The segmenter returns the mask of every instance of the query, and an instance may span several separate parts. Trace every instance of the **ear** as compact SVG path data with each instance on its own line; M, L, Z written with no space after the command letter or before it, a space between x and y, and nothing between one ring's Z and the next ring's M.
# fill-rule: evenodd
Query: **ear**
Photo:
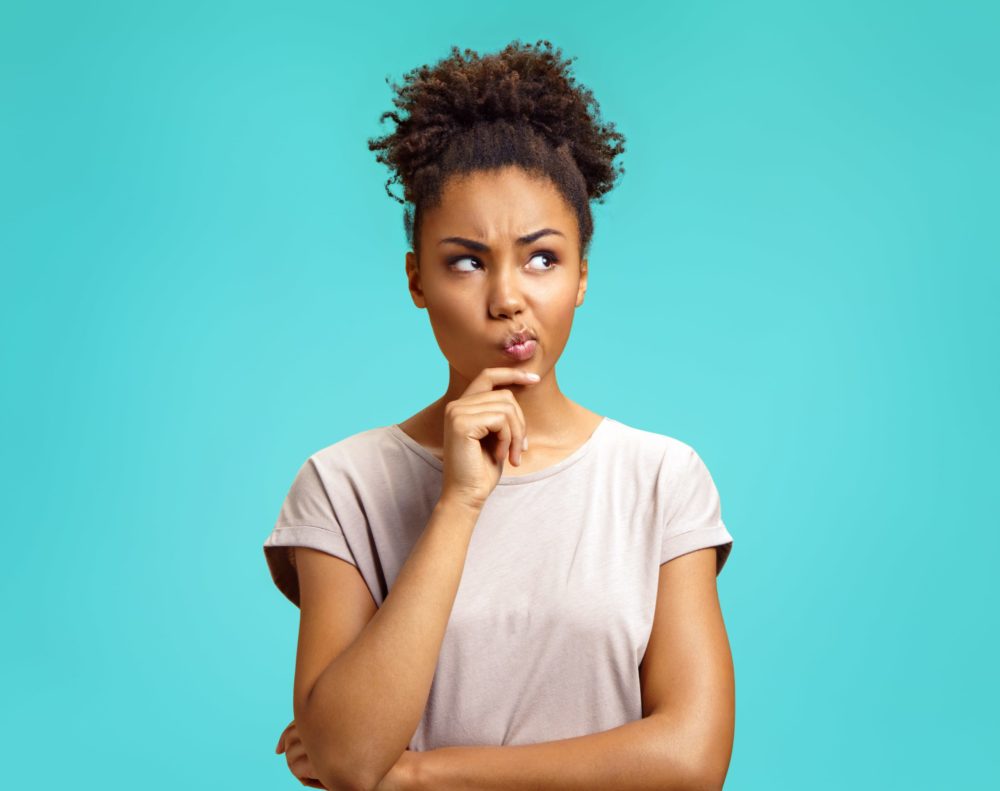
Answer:
M418 263L415 253L408 251L405 256L406 262L406 272L411 299L418 308L425 308L426 304L423 294Z
M587 275L588 263L586 257L581 261L579 286L575 306L578 307L583 303L587 285Z

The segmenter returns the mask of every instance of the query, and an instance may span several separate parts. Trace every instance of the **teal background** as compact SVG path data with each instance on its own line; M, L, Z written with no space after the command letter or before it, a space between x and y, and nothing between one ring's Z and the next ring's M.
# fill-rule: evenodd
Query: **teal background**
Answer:
M365 147L392 98L385 79L446 55L451 44L494 52L512 39L549 38L575 58L575 73L626 137L625 176L596 214L589 292L558 370L565 393L594 410L692 443L713 472L735 549L718 582L737 671L737 733L727 789L980 788L998 774L996 585L998 394L998 5L989 2L509 3L55 3L4 2L0 9L0 222L4 526L3 781L7 788L300 788L273 748L290 712L298 613L270 582L261 547L294 474L309 453L359 430L404 419L443 393L447 370L424 315L407 297L401 208L383 192L388 172Z

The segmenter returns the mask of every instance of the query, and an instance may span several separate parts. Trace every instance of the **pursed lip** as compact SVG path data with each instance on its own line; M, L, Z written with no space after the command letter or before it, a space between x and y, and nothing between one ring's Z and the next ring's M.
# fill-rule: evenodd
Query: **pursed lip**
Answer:
M518 344L522 344L527 340L536 340L536 336L534 332L529 329L525 329L514 333L508 334L501 344L501 349L506 349Z

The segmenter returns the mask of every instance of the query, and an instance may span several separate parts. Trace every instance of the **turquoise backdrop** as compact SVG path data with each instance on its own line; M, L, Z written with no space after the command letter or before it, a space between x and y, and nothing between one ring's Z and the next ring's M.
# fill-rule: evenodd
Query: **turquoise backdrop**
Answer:
M548 38L575 58L575 73L626 137L625 176L596 213L589 292L558 370L565 393L593 410L690 442L712 470L735 546L718 583L737 670L737 731L727 790L981 789L998 776L997 591L988 563L998 559L998 237L1000 4L983 2L536 3L128 2L4 2L0 8L0 221L4 531L3 785L8 788L300 788L273 749L290 711L298 613L270 582L261 547L298 465L312 452L353 432L403 419L442 394L447 371L425 316L406 294L401 208L383 190L388 173L365 145L392 99L386 79L446 55L451 44L492 52L514 39Z

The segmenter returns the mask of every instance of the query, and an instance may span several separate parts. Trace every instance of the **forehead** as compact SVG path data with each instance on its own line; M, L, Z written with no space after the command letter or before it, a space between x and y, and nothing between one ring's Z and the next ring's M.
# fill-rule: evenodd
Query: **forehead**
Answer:
M433 233L440 231L442 235L461 233L480 239L500 239L520 236L543 227L551 227L565 232L568 238L575 223L575 216L570 206L549 178L528 173L516 166L492 171L481 171L449 177L442 188L440 204L427 212L424 217L425 227Z

